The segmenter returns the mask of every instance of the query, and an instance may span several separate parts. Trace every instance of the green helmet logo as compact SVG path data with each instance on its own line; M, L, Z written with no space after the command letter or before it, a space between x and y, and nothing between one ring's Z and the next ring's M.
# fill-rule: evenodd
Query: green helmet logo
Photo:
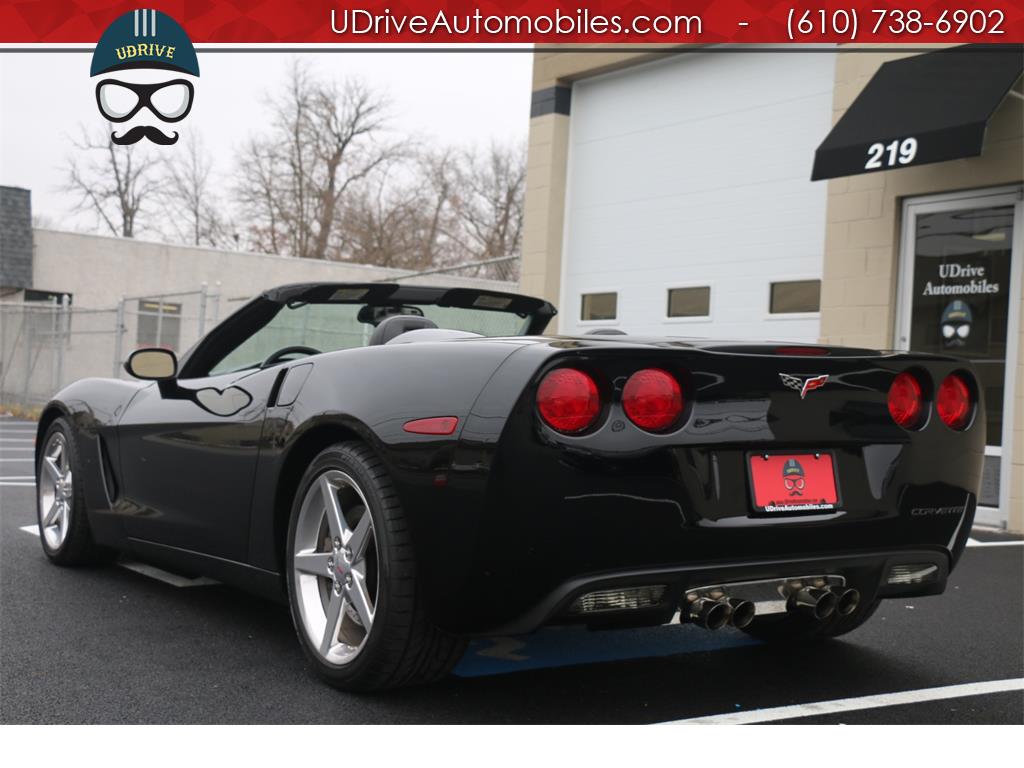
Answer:
M121 15L104 31L94 51L90 71L90 76L131 68L162 68L176 71L198 77L200 73L195 48L182 27L172 18L163 12L149 9L140 9Z

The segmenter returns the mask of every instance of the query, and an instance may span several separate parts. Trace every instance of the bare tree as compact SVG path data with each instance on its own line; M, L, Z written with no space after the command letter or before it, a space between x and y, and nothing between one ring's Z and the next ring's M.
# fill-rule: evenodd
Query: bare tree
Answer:
M249 141L239 157L240 175L239 203L241 217L249 223L248 237L259 249L307 258L339 258L339 219L346 196L354 186L395 155L395 149L378 141L384 129L386 104L361 83L353 80L340 84L318 80L307 67L297 62L292 64L285 92L271 102L272 121L268 134Z
M193 132L186 141L163 159L161 166L167 180L161 191L161 199L168 214L165 218L171 234L176 240L198 246L202 245L217 246L224 241L226 233L225 219L218 199L213 190L213 164L210 156L205 150L201 136Z
M64 189L79 196L73 210L77 212L88 211L96 216L100 225L114 235L129 238L133 237L142 229L147 207L160 193L161 179L158 173L158 159L135 145L115 145L110 138L110 129L103 133L91 136L84 126L80 126L81 137L73 142L76 152L67 161L68 181Z
M450 234L472 261L519 255L521 248L526 167L525 149L521 146L505 146L494 144L484 153L462 153L456 166L452 204L458 227Z
M525 158L520 148L495 146L482 154L469 150L426 151L413 156L407 154L388 163L386 171L375 173L355 187L349 194L340 219L343 258L357 262L416 270L519 255L521 244ZM509 263L480 268L478 275L506 279L515 278Z
M449 262L451 249L446 230L453 224L449 190L451 182L450 152L413 154L410 150L392 161L352 189L342 210L339 224L342 238L339 244L344 259L356 262L413 270L423 269Z
M236 202L247 224L246 238L250 247L255 251L279 254L284 250L285 195L281 192L280 181L275 174L282 161L277 148L268 142L250 139L243 148L240 157L240 175L242 180L236 191Z

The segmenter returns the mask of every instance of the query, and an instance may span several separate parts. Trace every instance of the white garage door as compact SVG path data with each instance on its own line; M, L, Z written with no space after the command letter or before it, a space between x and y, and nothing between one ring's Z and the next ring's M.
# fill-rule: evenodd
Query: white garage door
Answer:
M807 310L821 277L827 187L809 181L814 149L830 129L835 59L833 52L689 54L576 83L573 87L561 309L561 332L578 333L597 327L616 326L631 333L728 338L816 341L819 333L818 313ZM612 300L608 295L582 300L585 294L615 294L615 320L583 320L584 316L608 317ZM710 288L677 293L676 317L669 317L669 288ZM772 283L796 283L778 286L772 306ZM691 316L702 311L707 298L707 316Z

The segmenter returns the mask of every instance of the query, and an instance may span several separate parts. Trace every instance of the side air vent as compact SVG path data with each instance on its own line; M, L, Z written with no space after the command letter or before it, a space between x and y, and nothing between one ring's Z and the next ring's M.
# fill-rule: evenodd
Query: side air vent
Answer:
M108 501L112 503L118 498L119 490L116 478L106 442L101 435L97 441L101 470L104 486Z

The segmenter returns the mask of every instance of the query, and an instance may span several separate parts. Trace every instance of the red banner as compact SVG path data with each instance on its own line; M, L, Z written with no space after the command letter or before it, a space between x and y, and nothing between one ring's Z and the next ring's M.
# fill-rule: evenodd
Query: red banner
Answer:
M883 0L823 0L819 2L762 0L584 0L573 2L554 0L359 0L286 2L282 0L180 0L155 3L94 0L0 0L0 43L94 43L115 18L141 7L160 10L177 20L195 43L421 43L444 44L477 43L608 43L624 44L721 43L1024 43L1024 0L952 0L911 2Z

